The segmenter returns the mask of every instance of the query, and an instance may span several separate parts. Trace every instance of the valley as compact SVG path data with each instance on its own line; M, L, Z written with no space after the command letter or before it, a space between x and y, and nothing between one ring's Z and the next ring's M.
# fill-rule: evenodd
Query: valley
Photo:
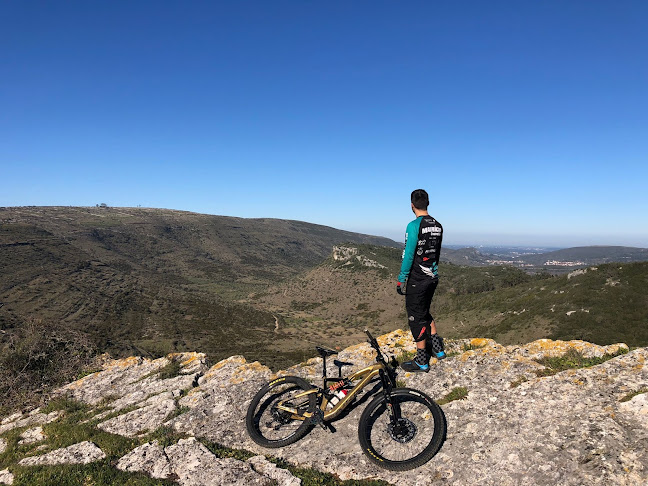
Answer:
M4 378L0 376L0 392L6 395L54 381L80 367L91 366L93 358L105 352L116 358L134 355L156 358L172 352L202 351L214 362L236 354L278 370L312 357L314 344L340 348L362 341L365 327L378 335L407 327L403 298L395 292L395 279L400 267L402 245L390 240L297 221L233 218L159 209L111 208L20 207L0 209L0 345ZM594 263L567 272L525 271L512 265L490 265L474 259L489 258L473 249L446 249L442 251L440 283L431 309L441 334L448 338L488 337L504 344L526 343L539 338L582 339L599 344L624 342L631 346L648 345L648 262ZM613 248L566 249L546 255L526 255L543 268L542 258L599 258L630 253ZM644 250L632 249L635 259Z

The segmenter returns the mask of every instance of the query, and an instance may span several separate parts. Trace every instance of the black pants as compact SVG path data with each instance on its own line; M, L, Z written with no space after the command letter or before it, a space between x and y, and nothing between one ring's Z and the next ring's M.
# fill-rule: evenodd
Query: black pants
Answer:
M434 293L438 283L438 278L421 278L423 279L410 278L407 283L406 294L406 307L408 318L408 322L415 342L423 340L430 335L430 325L433 319L430 313L430 307Z

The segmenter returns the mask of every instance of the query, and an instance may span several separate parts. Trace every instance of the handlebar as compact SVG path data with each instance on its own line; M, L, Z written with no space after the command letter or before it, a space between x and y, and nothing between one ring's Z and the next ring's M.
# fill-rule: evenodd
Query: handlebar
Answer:
M384 365L387 372L392 382L392 386L396 387L396 370L398 363L393 355L391 359L387 364L384 356L381 351L380 347L376 339L371 334L368 329L363 330L369 339L369 344L374 348L377 353L376 360Z
M377 341L372 335L367 328L364 331L366 335L367 335L369 339L369 343L378 353L380 355L382 354L380 350L380 348Z
M368 329L363 330L368 337L371 344L372 342L372 345L374 341L376 341L374 337L372 335Z

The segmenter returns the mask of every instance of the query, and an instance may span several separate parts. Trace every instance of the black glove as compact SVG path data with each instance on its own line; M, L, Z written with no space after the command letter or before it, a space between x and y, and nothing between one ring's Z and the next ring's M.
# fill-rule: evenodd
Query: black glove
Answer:
M403 285L401 282L397 282L397 293L401 295L405 295L405 293L403 291Z

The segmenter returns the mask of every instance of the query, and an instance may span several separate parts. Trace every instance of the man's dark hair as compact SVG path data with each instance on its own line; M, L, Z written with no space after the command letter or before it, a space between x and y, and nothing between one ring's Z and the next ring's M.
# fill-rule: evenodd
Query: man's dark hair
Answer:
M421 189L417 189L412 192L411 197L411 201L415 208L421 210L427 210L429 203L429 199L428 194L425 190Z

